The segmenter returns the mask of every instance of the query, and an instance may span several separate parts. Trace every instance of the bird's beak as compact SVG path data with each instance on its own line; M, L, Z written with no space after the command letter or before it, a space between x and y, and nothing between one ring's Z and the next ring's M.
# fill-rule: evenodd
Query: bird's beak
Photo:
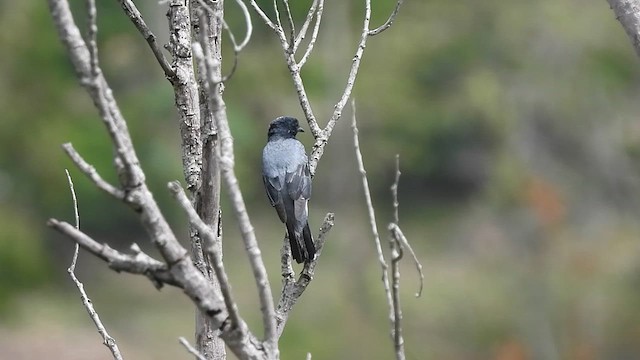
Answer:
M300 127L296 130L299 132L305 132L303 128L301 127Z

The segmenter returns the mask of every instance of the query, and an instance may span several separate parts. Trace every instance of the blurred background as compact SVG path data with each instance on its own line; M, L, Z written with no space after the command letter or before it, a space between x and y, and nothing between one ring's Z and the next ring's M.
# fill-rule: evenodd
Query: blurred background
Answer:
M406 350L409 359L640 359L640 173L640 62L605 0L473 1L406 1L392 28L368 42L354 94L357 100L361 142L383 240L392 214L390 191L396 154L401 154L400 223L425 267L425 288L422 298L413 297L419 280L409 260L402 265L402 293ZM53 28L45 1L0 1L0 358L110 359L66 274L73 244L44 226L49 216L73 221L72 202L63 169L69 168L76 183L82 229L96 239L124 251L135 241L155 256L133 212L93 187L63 154L59 145L69 141L108 179L115 182L110 143L90 99L77 82ZM317 229L326 211L336 212L336 221L314 281L296 307L281 341L283 359L303 358L309 350L316 359L389 359L393 357L384 294L357 170L347 108L318 167L311 207L311 226ZM182 179L177 119L172 90L145 43L114 1L99 1L99 60L126 117L152 191L183 242L187 243L186 221L166 190L167 181ZM276 293L280 290L278 261L283 229L264 194L259 173L260 156L269 120L284 113L303 118L276 38L252 12L255 33L226 89L225 98L235 142L237 171ZM159 292L144 278L111 272L106 265L82 251L77 272L111 334L129 359L189 359L176 337L193 335L193 307L179 290L166 288ZM344 86L361 27L364 6L358 1L328 1L315 52L302 73L317 117L324 126ZM224 256L241 312L259 335L260 324L255 287L231 211L224 212ZM138 1L143 14L162 43L166 43L166 4ZM393 1L373 1L373 26L383 23L393 6ZM227 1L227 19L240 38L245 28L234 2ZM310 0L292 3L295 18L303 20ZM84 24L83 1L72 1L79 24ZM231 64L231 52L225 47L226 65ZM309 133L299 136L310 147Z

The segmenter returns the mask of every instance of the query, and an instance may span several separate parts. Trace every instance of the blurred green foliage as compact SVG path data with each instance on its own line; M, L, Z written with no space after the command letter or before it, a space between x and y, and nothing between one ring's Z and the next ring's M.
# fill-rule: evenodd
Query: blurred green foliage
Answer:
M426 290L421 300L411 298L415 279L409 263L403 268L406 348L410 358L582 359L599 358L636 358L640 356L638 316L640 270L637 219L640 212L640 122L640 62L606 3L571 0L511 1L434 1L407 1L391 29L369 40L355 89L363 154L383 231L391 209L388 188L393 178L395 153L401 154L401 224L426 266ZM96 238L124 250L132 241L148 247L134 214L93 187L64 156L59 145L69 141L108 180L115 181L108 138L87 94L80 88L55 33L45 2L0 0L0 319L18 318L29 332L35 318L80 325L66 316L80 304L64 305L72 290L64 283L71 246L45 228L47 217L74 218L64 168L70 167L79 197L82 229ZM346 110L315 177L312 222L316 227L324 209L336 210L338 221L316 279L295 312L283 338L283 353L302 357L309 350L318 358L390 358L386 312L364 214L358 174L354 167L349 123L350 111ZM181 238L187 238L183 218L166 192L166 182L182 178L178 135L171 88L142 39L121 12L116 1L98 2L100 61L127 121L151 189ZM226 86L225 99L235 141L236 169L270 269L277 269L279 225L266 201L257 172L268 120L285 113L303 118L276 39L255 15L253 41L239 57L237 71ZM360 2L328 2L316 49L302 73L318 120L324 125L341 93L359 35L363 6ZM131 351L144 342L150 358L166 356L167 346L155 348L159 337L177 336L138 304L162 298L130 277L112 275L96 260L80 266L97 287L94 301L101 302ZM232 217L225 213L225 250L229 265L235 291L251 325L258 326L253 287ZM166 42L165 5L140 1L140 7L161 42ZM176 329L189 329L190 311L187 302L157 304ZM240 11L228 0L226 18L239 37L245 29ZM394 2L373 1L373 24L382 24ZM295 19L305 18L307 2L291 2ZM83 2L73 1L78 23L84 25ZM30 313L33 308L63 312L60 316ZM232 53L225 43L225 72L230 69ZM124 287L133 300L129 302L112 290ZM7 347L0 338L0 358ZM271 1L263 0L263 8L271 9ZM273 270L272 285L280 283Z

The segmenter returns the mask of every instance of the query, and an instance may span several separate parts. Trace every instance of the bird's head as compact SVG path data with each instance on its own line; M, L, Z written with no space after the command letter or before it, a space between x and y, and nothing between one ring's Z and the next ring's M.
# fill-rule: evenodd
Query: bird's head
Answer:
M298 132L304 132L304 129L301 128L297 119L292 117L282 116L272 121L270 124L268 132L268 138L270 139L273 137L291 138L295 138Z

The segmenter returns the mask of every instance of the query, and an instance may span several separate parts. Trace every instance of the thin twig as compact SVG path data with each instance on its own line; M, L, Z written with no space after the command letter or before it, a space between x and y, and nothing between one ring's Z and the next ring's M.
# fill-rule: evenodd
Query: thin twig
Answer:
M342 112L347 102L351 95L359 69L361 61L370 31L369 27L371 14L371 0L365 0L365 11L360 41L356 50L343 93L338 102L335 104L333 113L324 129L322 131L321 136L316 138L310 158L310 170L313 175L318 162L324 153L324 149L331 135L337 121L341 118Z
M147 42L155 57L165 74L166 78L173 82L175 76L175 72L170 63L165 56L162 49L158 44L156 40L156 37L151 30L150 30L136 6L131 0L119 0L121 6L126 14L137 29Z
M424 280L423 267L417 257L415 252L400 228L397 224L391 223L388 228L395 238L399 239L403 247L408 250L411 255L418 274L420 278L419 283L418 290L415 295L416 297L420 297L422 293L424 285Z
M207 360L203 355L192 346L189 343L184 337L179 337L179 341L185 348L189 353L196 357L196 359L201 360Z
M91 301L85 291L84 286L78 279L75 274L75 270L79 251L79 246L76 242L74 253L71 264L67 271L72 280L80 292L83 305L94 323L99 333L103 339L103 343L110 351L114 359L118 360L122 360L123 358L114 338L110 336L101 321L98 314L95 310ZM79 232L79 215L77 198L75 192L73 182L68 170L64 169L66 174L72 196L75 218L75 227Z
M249 10L245 3L241 0L236 0L236 2L240 7L244 16L247 29L245 37L243 41L238 46L234 48L236 52L241 52L249 42L251 38L253 29L252 22Z
M369 31L369 36L374 36L379 34L388 29L393 23L395 19L404 0L398 0L395 5L394 9L384 24L377 28Z
M278 0L273 0L273 7L275 12L276 18L276 27L280 29L284 29L283 28L280 16L279 9L277 3Z
M391 191L393 200L392 205L394 212L394 222L390 223L388 228L390 232L389 242L391 253L391 268L392 294L394 314L393 321L393 334L394 347L397 360L402 360L405 358L404 351L404 341L402 335L402 313L399 290L400 288L400 278L399 263L403 257L403 243L400 239L399 233L401 233L397 224L399 223L399 211L398 190L400 174L399 155L396 155L396 163L395 180L391 187ZM405 238L405 243L408 243Z
M80 230L79 229L80 225L78 204L76 195L73 182L69 172L66 168L65 171L68 181L69 187L71 192L74 209L75 225L76 229ZM76 253L73 258L71 269L73 272L75 268L75 264L77 256L77 250Z
M68 169L64 169L68 180L69 187L71 192L74 210L75 224L75 228L79 230L80 221L79 218L79 211L76 194L74 188L73 182ZM72 257L72 261L70 266L67 270L71 277L74 282L76 281L74 272L76 267L77 260L79 252L79 246L76 242L74 248L74 253Z
M401 173L400 170L400 159L399 154L396 154L395 160L396 169L395 174L395 178L394 182L391 187L392 198L393 200L392 204L394 217L394 223L399 225L399 210L398 191L399 181Z
M352 65L350 69L346 84L341 97L334 107L334 111L323 131L323 138L319 139L314 145L312 153L310 157L310 168L313 173L317 164L323 153L327 142L332 133L334 127L336 123L340 118L343 110L351 94L360 65L368 37L371 12L371 0L365 0L365 11L360 40L354 56Z
M388 265L385 259L380 240L376 221L374 208L372 202L368 181L359 144L357 123L356 122L356 113L355 100L352 99L351 103L352 109L352 124L354 144L358 168L361 175L363 188L369 217L370 224L373 235L379 262L382 270L382 280L387 302L389 309L389 319L393 327L395 327L395 315L394 302L389 282Z
M239 327L241 323L239 312L231 291L231 286L222 262L221 255L215 245L216 239L216 234L213 229L203 222L200 218L178 182L170 182L169 187L171 192L188 217L189 221L197 230L200 236L204 240L205 246L205 250L212 260L212 265L216 276L220 286L220 290L232 322L230 325L234 327Z
M235 35L225 20L221 18L223 27L227 32L230 40L234 49L235 55L237 58L238 53L242 51L246 46L249 42L252 34L253 28L251 20L250 13L246 5L240 0L236 0L236 2L240 7L242 11L245 21L247 27L247 31L243 40L242 43L238 44ZM200 6L212 15L217 17L217 13L203 0L197 0Z
M109 267L115 271L122 272L122 271L134 274L141 274L147 276L154 284L158 288L165 284L180 287L184 287L175 278L171 273L167 265L157 260L142 252L136 244L132 245L132 255L122 253L109 247L108 245L99 243L69 223L53 219L49 219L47 225L64 235L97 257L108 263Z
M305 37L309 26L311 22L314 17L318 3L318 0L314 0L308 11L305 21L302 26L299 33L294 42L294 46L292 52L294 55L298 48L298 47Z
M250 2L255 11L256 11L263 20L267 26L274 30L276 30L276 26L264 12L256 2L255 0L251 0Z
M293 52L293 48L295 41L296 37L295 32L295 26L289 4L289 0L282 0L285 6L290 33L289 47L288 51Z
M104 180L93 166L86 162L82 157L75 149L71 143L66 143L62 145L63 149L77 167L82 172L101 190L117 199L123 200L125 196L124 192Z
M395 238L399 239L404 247L408 250L412 256L417 271L420 277L419 286L415 296L420 297L422 293L424 284L424 275L422 269L422 265L418 259L412 247L404 235L399 226L399 208L398 191L400 175L401 175L400 168L400 159L399 154L396 154L396 163L395 180L391 187L392 197L393 201L392 205L394 210L394 222L390 224L388 228Z
M404 342L402 334L402 310L400 300L400 277L399 264L403 256L403 248L400 240L396 237L396 233L392 232L389 239L391 252L391 267L392 299L393 318L392 327L392 334L396 359L399 360L405 360L404 346Z
M308 59L311 53L316 42L322 17L324 5L324 0L320 0L317 11L315 24L311 39L305 52L302 58L298 64L298 68L301 69L304 65Z

